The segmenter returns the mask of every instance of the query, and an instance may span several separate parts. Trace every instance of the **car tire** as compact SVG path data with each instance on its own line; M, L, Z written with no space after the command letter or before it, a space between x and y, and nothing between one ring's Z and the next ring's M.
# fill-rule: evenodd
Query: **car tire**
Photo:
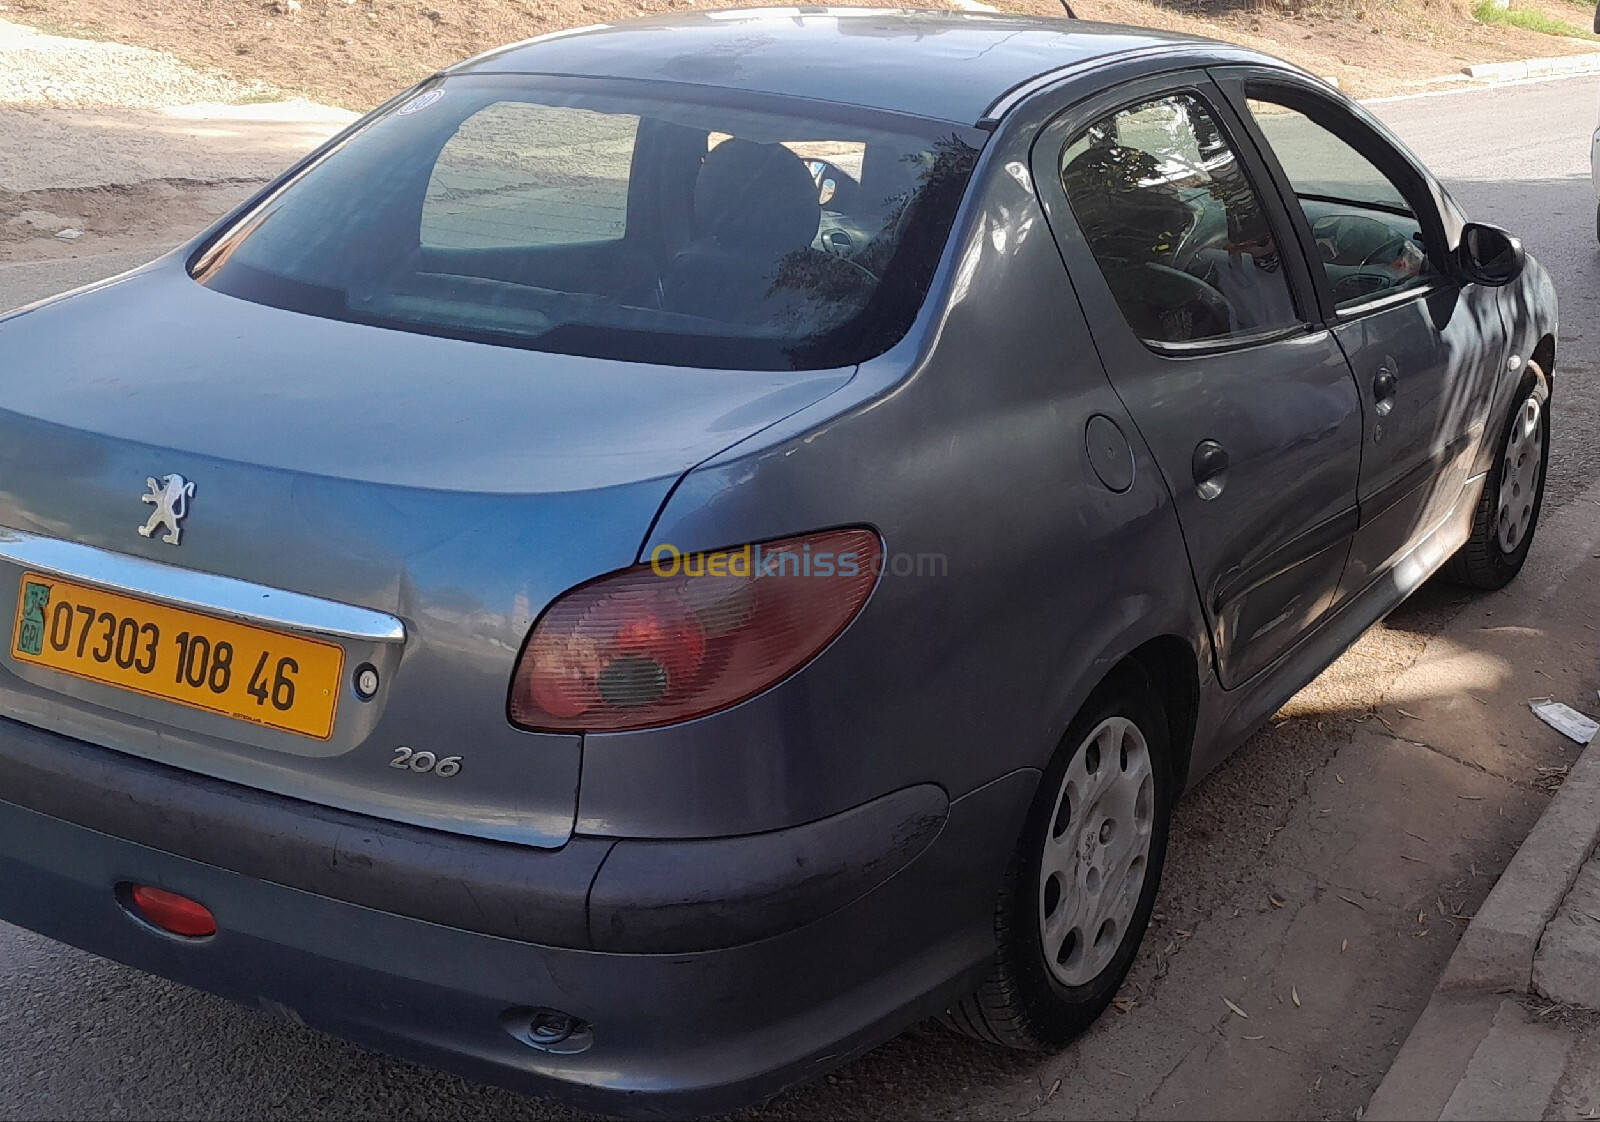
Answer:
M1542 504L1550 447L1550 421L1548 405L1548 384L1538 365L1529 362L1512 407L1501 427L1496 456L1475 512L1471 535L1465 545L1447 562L1444 572L1448 579L1480 590L1495 590L1504 587L1520 572L1531 546Z
M995 950L988 977L943 1016L946 1024L977 1039L1030 1051L1056 1051L1088 1027L1109 1004L1131 967L1149 921L1165 857L1173 792L1169 728L1165 706L1145 673L1131 666L1121 668L1099 687L1073 721L1041 779L1014 856L1000 888L994 911Z

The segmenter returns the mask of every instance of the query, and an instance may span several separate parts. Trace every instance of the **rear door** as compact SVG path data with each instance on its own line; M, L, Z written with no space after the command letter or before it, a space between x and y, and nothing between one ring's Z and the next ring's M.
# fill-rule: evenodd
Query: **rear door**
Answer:
M1160 466L1178 512L1224 685L1237 686L1283 653L1333 608L1357 516L1356 495L1361 437L1360 402L1343 354L1313 315L1309 271L1276 193L1258 189L1265 176L1249 145L1237 143L1239 124L1209 78L1199 72L1134 82L1073 108L1046 127L1033 150L1033 171L1056 239L1092 329L1102 363Z
M1508 350L1498 293L1460 280L1448 257L1455 238L1439 187L1398 145L1339 100L1306 81L1266 69L1240 68L1218 73L1219 83L1259 137L1262 154L1289 205L1297 236L1311 258L1319 305L1353 371L1362 399L1365 427L1358 494L1362 517L1344 577L1345 592L1355 593L1388 572L1451 513L1470 474L1495 386ZM1417 565L1401 592L1432 570L1439 558Z

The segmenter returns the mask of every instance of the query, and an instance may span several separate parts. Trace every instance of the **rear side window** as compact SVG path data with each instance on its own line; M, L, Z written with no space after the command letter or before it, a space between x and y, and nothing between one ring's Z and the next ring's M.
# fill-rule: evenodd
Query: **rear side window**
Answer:
M472 250L511 247L537 247L621 240L627 233L628 190L639 117L523 102L498 102L468 117L444 145L430 175L421 217L420 238L423 247Z
M924 301L982 144L983 133L948 123L837 105L700 88L533 76L468 76L449 79L376 119L243 216L191 262L198 282L230 295L311 315L492 344L634 361L720 368L807 369L855 364L883 351L903 337Z
M1224 341L1282 331L1300 322L1281 260L1278 240L1257 194L1208 107L1193 93L1176 93L1127 107L1096 121L1065 148L1061 160L1062 183L1078 223L1128 323L1144 341L1159 344Z

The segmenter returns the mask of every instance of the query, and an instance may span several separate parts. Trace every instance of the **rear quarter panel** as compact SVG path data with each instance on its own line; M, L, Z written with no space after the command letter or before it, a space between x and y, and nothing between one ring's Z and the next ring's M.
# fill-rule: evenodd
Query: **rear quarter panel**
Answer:
M1087 460L1084 425L1097 412L1137 437L1102 371L1070 283L1035 197L1025 161L1032 130L1007 129L992 141L978 170L924 314L901 345L863 366L848 388L692 470L671 496L639 556L665 543L689 552L838 526L870 525L882 534L889 564L862 615L818 658L779 686L730 710L670 728L586 737L577 831L642 836L694 836L762 830L808 821L913 783L935 781L954 799L1013 769L1043 766L1080 703L1120 656L1154 635L1182 635L1208 666L1191 574L1168 496L1144 447L1134 444L1135 482L1119 495L1100 483Z

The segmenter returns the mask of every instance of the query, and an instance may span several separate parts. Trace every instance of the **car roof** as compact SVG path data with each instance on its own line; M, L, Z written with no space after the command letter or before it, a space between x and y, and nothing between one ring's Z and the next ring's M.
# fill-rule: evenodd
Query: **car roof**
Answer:
M1041 18L982 12L871 8L777 7L683 13L556 32L495 50L453 67L449 73L523 73L665 81L826 100L974 125L1001 96L1043 74L1153 48L1221 45L1212 40L1162 31L1060 18Z

